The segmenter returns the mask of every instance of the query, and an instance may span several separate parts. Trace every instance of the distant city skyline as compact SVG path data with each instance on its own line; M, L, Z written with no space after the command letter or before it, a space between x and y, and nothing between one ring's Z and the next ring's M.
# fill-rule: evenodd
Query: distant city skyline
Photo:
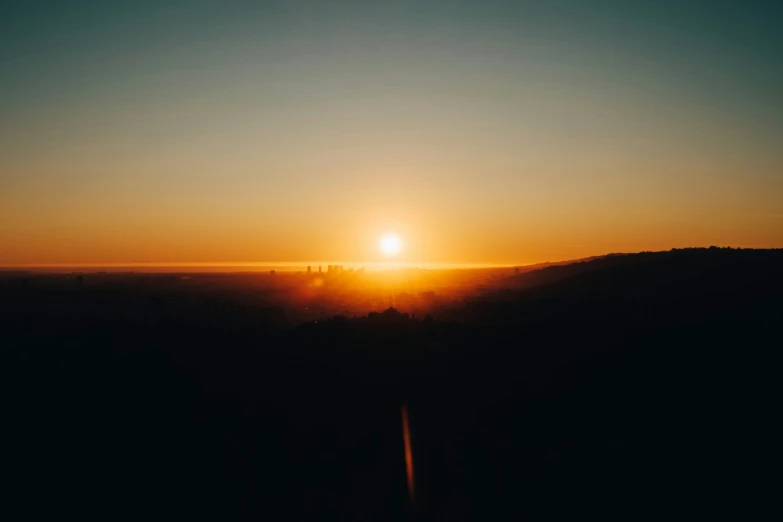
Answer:
M303 262L211 262L165 263L146 262L142 263L61 263L10 265L0 265L0 270L29 269L45 271L68 272L81 270L90 271L123 271L127 270L161 272L196 271L204 269L208 271L267 272L272 269L281 272L311 274L328 274L328 264L308 265ZM512 270L515 266L520 267L535 265L539 263L499 264L465 263L426 263L382 261L380 262L341 262L330 266L342 266L344 271L367 269L372 271L421 269L426 270L457 269L507 269Z

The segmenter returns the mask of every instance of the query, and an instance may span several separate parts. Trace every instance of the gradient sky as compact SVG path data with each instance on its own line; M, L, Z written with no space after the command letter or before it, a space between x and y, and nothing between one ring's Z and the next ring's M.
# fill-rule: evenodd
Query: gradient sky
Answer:
M783 248L783 10L778 2L393 1L153 2L0 1L0 264L83 263L378 260L377 239L384 231L395 230L405 239L404 259L415 262L484 263L529 263L605 253L713 245Z

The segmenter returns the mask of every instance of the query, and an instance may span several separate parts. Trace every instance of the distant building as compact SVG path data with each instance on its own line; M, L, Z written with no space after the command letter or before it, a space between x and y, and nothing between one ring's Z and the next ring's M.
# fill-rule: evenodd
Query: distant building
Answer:
M515 275L518 275L519 273L519 267L515 267Z
M425 291L418 294L419 299L427 303L432 303L435 299L436 295L435 292L430 290L431 291Z
M275 270L270 270L270 275L273 276L277 273L276 272Z
M318 272L321 273L322 273L322 266L319 265Z
M311 267L309 264L307 267L307 274L311 274Z

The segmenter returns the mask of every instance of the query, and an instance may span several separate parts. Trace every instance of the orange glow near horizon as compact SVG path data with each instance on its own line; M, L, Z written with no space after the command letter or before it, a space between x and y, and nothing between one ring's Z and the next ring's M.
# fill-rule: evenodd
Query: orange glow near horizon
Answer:
M450 267L513 266L578 259L615 252L657 251L688 247L724 246L758 248L783 247L783 219L755 211L705 218L704 222L688 219L688 210L657 213L640 205L623 204L624 219L615 219L617 209L592 207L584 216L578 210L592 204L586 201L548 208L534 200L510 214L499 203L478 208L466 200L450 209L434 201L430 208L413 198L390 205L369 196L351 205L335 193L331 199L343 203L337 208L308 213L308 219L273 221L232 204L209 220L171 208L166 215L152 215L129 220L113 208L72 207L53 211L59 204L54 200L46 213L35 214L18 199L0 207L0 267L209 267L229 270L242 267L289 266L295 271L308 265L337 264L359 268L392 263L399 266ZM319 218L320 214L333 216L328 223ZM386 238L392 229L396 240Z

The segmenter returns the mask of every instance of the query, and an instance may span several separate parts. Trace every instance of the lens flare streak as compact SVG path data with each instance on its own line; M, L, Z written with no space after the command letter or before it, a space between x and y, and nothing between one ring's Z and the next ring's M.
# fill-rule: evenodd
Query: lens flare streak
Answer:
M407 406L403 404L401 409L402 413L402 421L404 445L406 470L408 491L409 498L411 505L414 505L415 500L414 493L414 472L413 459L411 447L410 433Z

